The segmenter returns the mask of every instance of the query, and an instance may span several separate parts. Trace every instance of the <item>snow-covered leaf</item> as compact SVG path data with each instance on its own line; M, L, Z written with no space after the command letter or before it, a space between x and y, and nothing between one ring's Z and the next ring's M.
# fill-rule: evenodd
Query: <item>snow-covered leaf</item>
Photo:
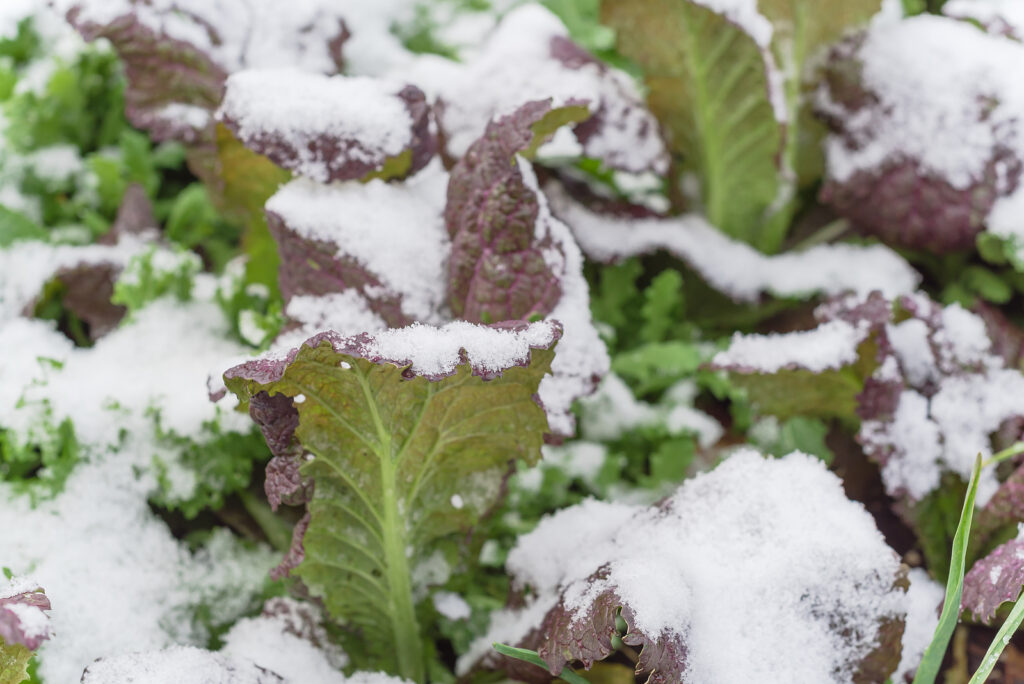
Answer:
M494 614L490 630L459 664L464 671L495 640L515 641L539 652L554 673L577 660L585 666L610 654L618 610L627 625L622 642L642 647L637 670L652 684L686 681L884 681L899 663L906 583L897 557L883 540L868 512L845 498L840 481L817 460L797 452L777 461L749 451L733 455L715 470L686 482L675 494L653 508L589 501L546 519L510 553L507 566L517 585L532 592L524 607ZM740 648L746 657L733 657Z
M555 214L569 225L580 246L589 258L609 263L627 257L652 253L663 250L684 261L713 287L737 301L755 301L764 294L780 297L807 297L815 294L836 295L851 291L865 296L876 289L891 297L912 292L920 281L920 275L894 251L880 245L866 246L847 244L818 245L804 251L767 256L741 242L729 239L697 213L667 218L633 205L607 207L608 211L601 211L599 202L586 206L556 184L544 186Z
M436 140L430 129L430 109L422 92L417 88L364 77L329 76L292 69L265 69L238 72L227 79L225 95L217 116L252 150L267 157L279 165L318 182L359 179L372 175L383 178L399 177L418 171L429 162L436 148Z
M977 234L986 230L1003 237L1020 236L1018 187L1024 150L1021 146L1018 115L1024 95L1010 65L1024 64L1024 44L987 34L970 23L931 15L921 15L899 22L879 22L868 31L845 39L831 51L816 106L832 130L826 144L827 176L821 198L862 229L896 245L943 252L973 248ZM942 70L933 68L941 60Z
M447 79L427 72L424 77L440 98L439 122L445 134L447 153L460 158L481 135L487 122L510 114L526 102L553 97L554 109L575 102L586 104L592 115L572 129L575 140L565 140L562 133L548 151L551 156L584 156L598 159L610 167L632 173L651 171L661 174L667 170L668 155L660 136L658 122L648 110L630 76L601 62L571 40L563 23L545 8L535 4L525 4L506 15L477 58Z
M975 562L964 578L964 586L961 604L963 611L986 624L991 624L1000 605L1008 601L1016 601L1024 584L1024 540L1013 539L996 548L985 557Z

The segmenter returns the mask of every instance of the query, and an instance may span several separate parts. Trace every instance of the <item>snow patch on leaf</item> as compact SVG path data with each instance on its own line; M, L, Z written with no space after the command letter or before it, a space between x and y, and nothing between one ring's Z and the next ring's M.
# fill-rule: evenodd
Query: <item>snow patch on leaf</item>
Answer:
M931 15L922 15L902 21L877 23L869 31L847 39L833 50L816 105L833 130L826 142L827 178L822 197L859 226L893 244L941 252L972 248L977 234L986 229L1003 237L1022 236L1019 217L1021 161L1024 153L1018 113L1024 105L1024 92L1009 65L1024 65L1024 44L988 34L967 22ZM933 67L940 62L946 66L940 72Z
M244 70L227 78L225 95L217 115L247 147L284 167L321 183L362 178L370 174L404 175L422 168L434 153L435 141L429 130L429 110L422 92L415 87L364 77L329 76L292 69ZM397 168L386 169L389 163Z
M556 108L571 102L586 102L592 114L591 120L575 127L574 133L583 155L600 159L610 167L633 173L652 171L660 174L667 171L668 155L660 136L658 122L646 108L639 90L627 74L602 63L570 40L565 25L548 10L537 4L526 4L508 13L486 42L480 56L458 71L449 65L419 70L424 86L435 93L441 101L440 124L445 133L448 154L460 158L483 133L487 121L510 114L526 102L552 97ZM553 151L564 147L564 143L553 143Z
M728 238L695 213L678 217L636 216L597 213L571 198L565 191L552 184L545 187L555 213L570 226L579 245L589 257L603 262L664 250L685 261L716 289L739 301L755 301L762 293L783 297L802 297L816 293L833 294L852 292L865 295L876 289L891 297L912 292L920 281L920 275L896 253L884 246L819 245L805 251L766 256L748 245Z
M48 617L45 612L51 609L50 601L39 586L31 580L14 577L0 585L0 650L5 645L21 644L30 650L36 650L43 642L51 637L51 630Z
M1024 540L1012 539L996 548L986 556L975 562L964 578L964 586L961 605L963 611L986 624L991 624L999 607L1005 602L1016 601L1024 584Z
M442 220L448 176L437 162L401 184L378 181L323 184L299 178L282 187L266 204L269 226L281 252L280 287L289 307L296 296L308 295L314 297L354 290L365 300L366 306L339 308L327 317L336 323L347 309L358 319L335 328L339 333L355 332L359 321L366 321L366 308L391 326L407 325L414 321L437 324L445 295L443 270L450 247ZM308 312L312 301L295 305Z

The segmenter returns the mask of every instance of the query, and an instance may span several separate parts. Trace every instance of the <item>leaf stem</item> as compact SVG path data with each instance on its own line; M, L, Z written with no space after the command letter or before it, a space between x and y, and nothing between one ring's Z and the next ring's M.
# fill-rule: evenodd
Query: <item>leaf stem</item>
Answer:
M546 663L540 658L538 653L532 650L513 647L499 643L494 643L493 648L503 655L535 665L542 668L549 673L550 671ZM588 680L579 675L569 667L565 667L558 676L569 684L589 684Z

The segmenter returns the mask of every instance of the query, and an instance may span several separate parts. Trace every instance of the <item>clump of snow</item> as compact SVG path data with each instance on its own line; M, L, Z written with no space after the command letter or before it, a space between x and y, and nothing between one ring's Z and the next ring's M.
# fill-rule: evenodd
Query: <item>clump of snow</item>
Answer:
M450 620L463 620L470 617L472 611L470 606L461 595L451 592L440 591L433 594L432 599L435 609L444 617Z
M332 330L346 336L367 332L372 333L386 329L387 325L370 307L365 298L355 290L346 290L341 292L317 296L309 295L296 295L289 300L285 308L285 316L299 326L296 330L285 333L275 341L275 348L288 349L296 347L311 336L321 331Z
M691 407L692 397L673 395L670 388L661 404L652 404L636 399L632 391L620 377L613 373L609 373L604 376L595 393L580 400L581 417L581 434L587 439L605 441L614 440L627 431L642 426L665 425L670 435L693 433L702 448L710 447L720 439L724 431L720 423L706 414Z
M908 574L910 585L907 594L907 615L902 640L902 655L899 666L891 678L894 683L904 681L904 675L912 675L920 663L925 650L933 638L945 594L945 588L930 578L926 571L920 568L912 568Z
M183 682L202 682L212 684L282 684L286 681L275 673L269 672L252 662L190 646L176 646L163 650L154 650L125 654L104 658L90 665L81 678L82 684L134 684L138 682L149 684L179 684Z
M292 69L264 69L237 72L228 78L224 97L217 116L232 121L243 140L276 140L299 153L298 173L323 183L329 180L328 164L312 155L313 144L320 140L333 138L339 141L338 152L354 160L376 165L400 153L410 145L412 121L402 99L396 96L403 86L385 80L363 77L329 76Z
M840 481L817 459L797 452L776 461L747 450L735 454L713 471L688 481L662 505L649 508L591 501L553 515L520 540L506 564L518 585L530 588L535 596L523 611L498 613L482 643L500 636L514 641L539 624L537 613L560 597L578 617L600 593L612 589L635 616L631 627L653 638L679 636L686 642L686 682L849 682L860 660L876 647L881 620L902 618L907 609L904 593L893 586L899 570L899 558L885 543L867 510L846 498ZM605 566L605 579L592 582L587 578ZM459 666L479 652L479 643ZM738 648L746 657L735 658Z
M688 263L713 287L739 301L754 301L763 293L784 297L801 297L817 293L832 295L849 292L865 295L876 289L890 297L912 292L920 281L920 275L894 251L879 244L867 247L844 244L819 245L804 251L767 256L746 244L732 240L695 214L669 218L630 218L598 214L572 199L555 184L545 187L555 213L570 226L580 246L589 257L603 262L664 250Z
M415 372L426 375L438 376L453 373L464 357L474 368L489 372L499 372L512 366L528 364L531 348L548 348L557 339L558 327L550 321L535 322L522 330L506 330L460 321L456 321L437 328L420 324L379 332L364 346L363 353L367 356L409 363Z
M61 144L38 149L31 154L26 161L29 166L40 180L53 183L58 183L66 181L80 173L84 170L84 165L77 146L67 144Z
M448 176L436 160L416 175L399 184L373 180L366 183L349 182L326 185L299 178L282 187L266 204L267 211L280 216L288 229L305 239L325 242L337 246L337 257L354 259L379 281L387 291L401 297L402 309L411 319L423 322L437 322L437 313L445 298L446 262L450 244L442 216L445 203Z
M239 620L223 638L224 646L221 652L239 660L250 661L281 676L286 682L318 684L343 684L348 681L340 671L348 662L347 656L331 643L325 629L321 625L302 618L313 613L313 607L285 597L271 600L261 616ZM311 627L314 632L306 634Z
M555 434L573 435L574 423L570 412L573 401L594 391L595 379L607 374L610 364L607 349L594 326L590 309L589 287L583 273L583 256L568 227L552 214L545 193L540 189L532 164L518 156L517 163L525 186L536 193L539 204L535 232L538 244L551 244L544 257L548 267L558 278L562 293L561 297L546 319L560 322L563 331L552 366L552 375L545 377L540 386L539 395L548 413L550 430Z
M959 19L968 19L978 22L990 33L997 35L1002 35L1019 40L1024 39L1024 6L1016 0L951 0L943 5L942 13L947 16Z
M838 320L825 323L811 330L784 334L775 333L766 335L734 333L729 347L715 356L712 362L716 367L742 370L746 372L774 373L784 369L804 369L816 372L838 369L857 360L857 348L869 335L870 329L865 326L855 326L845 321Z

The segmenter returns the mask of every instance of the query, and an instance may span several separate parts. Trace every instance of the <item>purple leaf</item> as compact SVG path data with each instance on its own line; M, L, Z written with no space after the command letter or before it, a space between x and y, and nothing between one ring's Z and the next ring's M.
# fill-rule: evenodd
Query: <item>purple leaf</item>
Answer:
M376 79L306 73L296 70L276 69L239 72L228 78L223 103L217 115L247 147L280 165L319 182L360 179L372 175L387 178L404 176L418 171L428 163L436 149L436 140L430 129L430 109L422 92L414 86L404 86Z
M1014 231L1020 210L1014 208L1022 169L1018 113L1019 90L1006 65L1024 65L1024 45L984 33L971 24L928 14L896 22L878 23L867 31L847 38L830 51L816 108L832 130L826 143L827 172L821 198L863 230L891 244L940 253L973 248L977 234L986 229L1003 236ZM933 66L940 61L947 67L940 74Z
M1006 601L1016 601L1024 584L1024 540L1017 538L1004 543L983 558L975 562L965 577L961 605L963 611L985 624L991 624L1000 605Z
M525 182L518 156L555 131L549 121L560 117L560 110L551 110L551 100L527 103L510 115L489 123L483 137L473 144L452 171L449 181L445 220L452 245L448 280L449 304L455 316L472 321L491 322L548 315L562 296L560 279L549 264L565 261L548 228L537 224L541 214L539 192ZM586 116L585 110L575 106L564 111L571 116Z
M444 219L452 242L448 268L448 303L453 315L473 321L496 321L546 316L563 324L565 334L552 367L553 376L543 381L539 394L548 413L552 434L571 437L575 424L570 410L573 400L591 393L609 365L607 351L594 328L589 309L589 290L582 272L583 258L567 226L553 216L528 158L549 135L566 123L587 115L580 105L552 109L550 100L529 102L511 114L489 123L485 135L472 145L451 173Z
M29 582L13 580L6 587L0 590L0 646L4 641L8 644L20 644L31 650L35 650L46 640L50 638L49 617L43 612L51 609L50 601L39 587Z
M287 315L298 326L307 325L308 333L331 328L344 334L408 325L414 321L439 323L444 294L444 263L451 248L441 219L447 175L436 164L401 183L386 183L378 179L363 183L321 184L299 178L281 188L266 204L268 223L280 254L279 284L288 306Z
M68 18L86 39L107 38L124 61L127 79L126 112L133 125L148 130L156 140L173 139L189 144L213 140L212 114L221 101L225 77L239 70L264 66L295 67L314 72L335 73L342 69L341 45L349 35L339 12L330 2L287 3L207 2L200 0L81 0L69 3Z
M612 168L633 173L652 172L662 174L667 171L669 158L656 119L647 109L643 98L630 76L601 62L569 39L567 30L558 18L540 5L525 5L508 13L478 58L456 74L437 83L441 102L439 121L445 135L448 154L460 158L483 132L483 123L508 113L527 102L552 97L556 108L575 101L587 103L592 116L574 128L578 154L599 159Z

